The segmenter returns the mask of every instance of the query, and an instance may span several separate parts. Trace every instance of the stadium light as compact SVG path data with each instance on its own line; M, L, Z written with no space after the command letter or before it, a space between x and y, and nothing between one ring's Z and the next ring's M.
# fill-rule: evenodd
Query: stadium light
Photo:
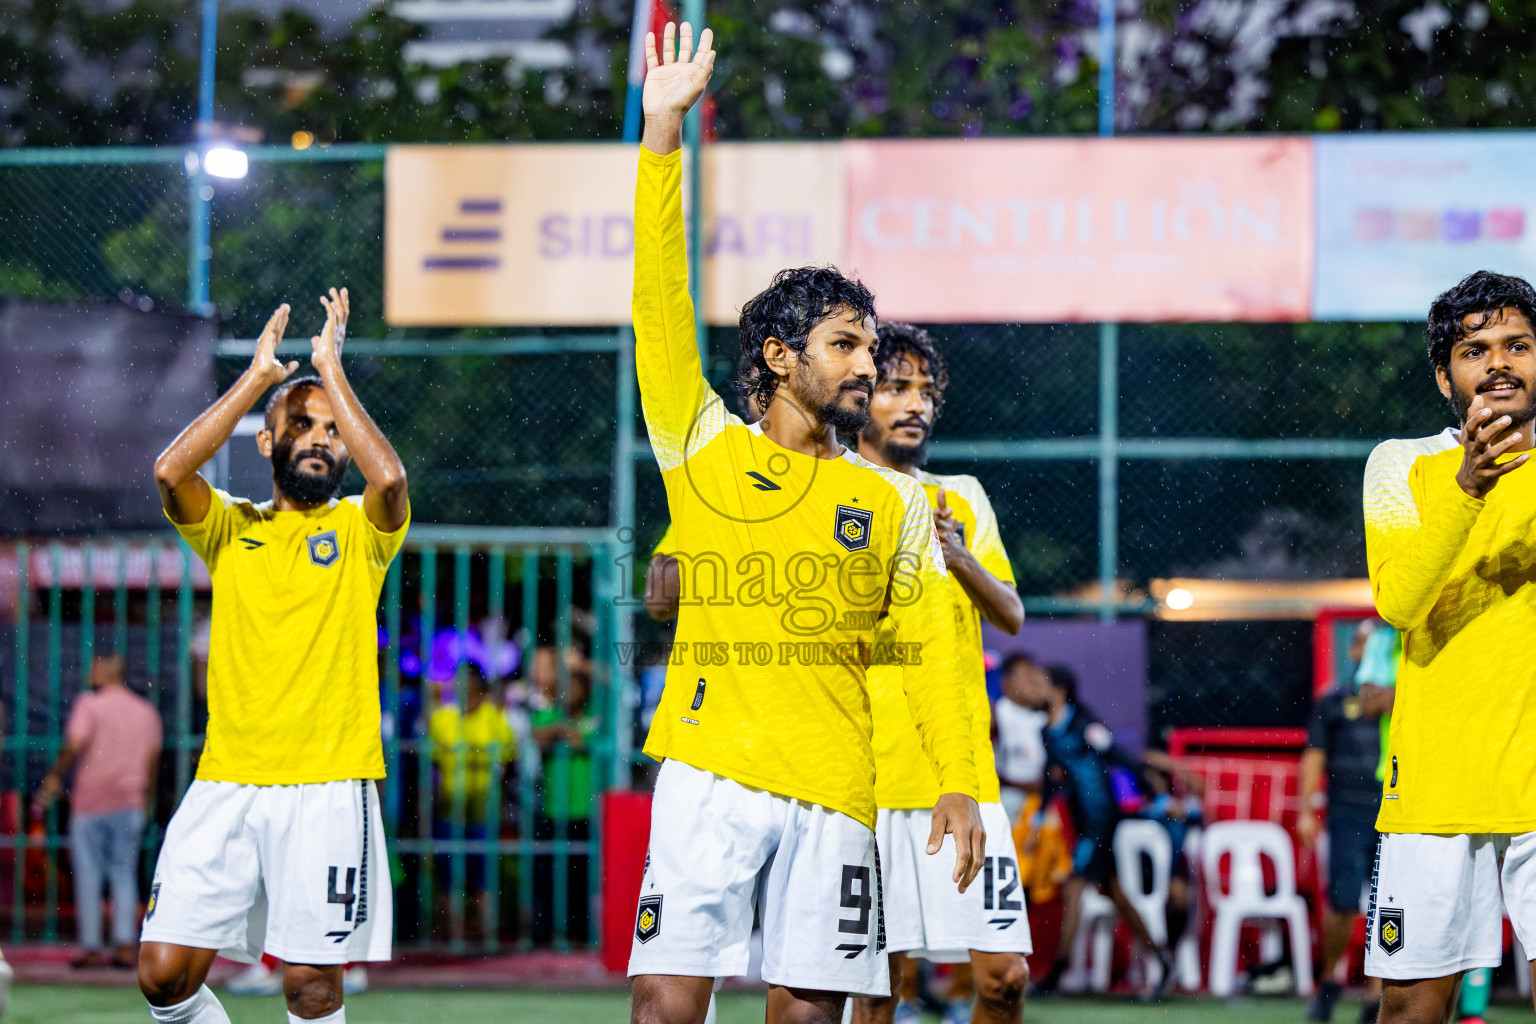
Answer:
M1168 608L1175 610L1184 610L1190 608L1194 602L1193 596L1190 591L1182 588L1175 588L1166 594L1165 603Z
M203 167L208 175L230 179L243 179L248 174L248 157L243 151L229 146L220 146L211 147L205 154L203 160Z

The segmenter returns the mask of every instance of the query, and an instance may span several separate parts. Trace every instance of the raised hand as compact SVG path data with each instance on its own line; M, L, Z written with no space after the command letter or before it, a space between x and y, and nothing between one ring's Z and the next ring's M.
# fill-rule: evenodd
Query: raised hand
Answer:
M933 511L934 526L946 563L951 564L964 553L964 544L959 531L959 523L954 514L953 510L947 507L945 490L940 488L937 495L938 505Z
M264 387L280 383L295 372L299 365L296 360L281 364L276 357L276 350L284 335L290 311L289 305L285 303L278 307L269 320L258 340L252 363L248 371L263 383Z
M678 33L676 26L669 21L664 30L661 51L658 57L654 33L647 33L646 46L647 73L644 84L642 109L647 118L668 117L680 119L701 97L713 70L715 54L712 48L712 30L704 29L696 52L693 47L692 27L686 22L681 25L680 44L674 44Z
M1497 459L1521 441L1521 434L1515 431L1500 440L1500 434L1512 427L1512 418L1506 415L1494 418L1482 395L1477 395L1471 404L1462 432L1463 462L1456 478L1458 484L1470 497L1484 499L1502 476L1525 464L1531 454L1525 451L1507 462L1499 463Z
M320 302L326 310L326 321L320 335L312 337L312 362L319 370L323 364L339 365L350 310L348 293L345 287L338 290L334 287L329 290L329 295L320 297Z

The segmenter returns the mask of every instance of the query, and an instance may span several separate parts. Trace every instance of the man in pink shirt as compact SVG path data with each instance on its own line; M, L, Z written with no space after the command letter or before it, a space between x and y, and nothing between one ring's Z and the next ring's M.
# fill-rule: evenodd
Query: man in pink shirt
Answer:
M40 810L57 798L63 787L62 778L73 764L75 772L71 796L71 841L79 938L86 953L75 965L135 967L139 901L138 876L139 850L162 745L162 724L156 708L125 686L125 659L119 653L94 658L90 675L91 691L77 698L66 726L64 747L35 796ZM102 935L102 885L104 875L112 886L114 958L107 958Z

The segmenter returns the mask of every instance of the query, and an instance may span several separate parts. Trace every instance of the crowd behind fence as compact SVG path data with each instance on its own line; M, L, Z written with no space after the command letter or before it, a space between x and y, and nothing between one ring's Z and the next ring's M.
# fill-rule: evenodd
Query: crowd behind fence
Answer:
M456 530L418 526L387 576L380 612L380 693L387 774L380 787L397 901L397 933L401 943L496 949L535 942L562 947L595 941L588 908L598 888L599 792L627 778L630 713L619 677L622 548L610 530ZM0 850L0 932L17 941L71 938L74 930L70 901L67 809L54 805L39 815L28 805L62 744L63 722L96 654L123 652L129 687L147 698L162 717L166 739L140 871L147 881L167 820L195 771L207 715L205 681L210 603L208 576L181 541L167 534L0 547L0 571L10 584L0 682L8 722L0 829L11 834ZM503 739L486 742L451 726L483 696L494 716L507 723Z
M383 148L290 150L254 148L246 180L213 186L209 281L221 322L215 381L226 387L248 362L252 339L280 300L303 312L326 285L347 284L354 300L348 372L368 408L399 449L411 474L414 520L420 525L390 574L380 615L388 777L384 787L403 942L497 945L532 941L535 874L549 870L554 898L541 941L572 943L570 908L595 891L599 813L573 817L570 792L550 795L552 777L571 785L572 743L554 740L537 773L525 762L532 726L514 760L487 749L481 822L461 786L445 808L434 800L444 769L470 763L434 756L428 727L402 727L412 688L404 636L464 635L498 620L522 661L506 683L527 704L533 651L553 647L561 702L574 672L591 672L591 705L600 720L589 751L592 788L630 781L635 674L615 652L655 628L617 598L638 589L647 555L667 524L665 500L638 414L628 331L393 331L382 323ZM1358 488L1365 455L1379 438L1435 433L1448 418L1428 376L1419 326L1398 324L1204 324L930 325L949 357L952 383L932 447L930 469L978 475L990 495L1031 614L1144 614L1149 581L1175 575L1294 578L1364 575ZM194 770L204 708L197 691L196 628L203 613L198 561L168 531L156 536L16 544L11 642L4 645L6 826L15 832L0 890L13 938L53 939L68 930L58 898L64 812L28 824L24 797L59 747L62 717L92 651L108 646L128 653L131 681L148 692L166 719L168 742L154 822L161 827ZM0 294L23 299L128 302L144 308L184 306L189 272L188 209L194 200L182 149L0 152ZM75 551L126 551L121 577L72 587L63 571L27 574ZM1231 705L1231 692L1190 685L1199 707L1154 712L1155 727L1199 723ZM707 374L724 391L736 359L734 331L709 331ZM293 353L307 352L307 321L296 311ZM462 708L465 670L455 667L452 692ZM127 566L145 551L143 581Z

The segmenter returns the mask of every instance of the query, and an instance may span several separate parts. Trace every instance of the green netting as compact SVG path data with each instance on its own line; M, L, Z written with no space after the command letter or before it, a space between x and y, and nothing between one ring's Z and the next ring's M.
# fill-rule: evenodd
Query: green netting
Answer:
M952 385L937 433L932 469L978 474L992 494L1023 591L1038 596L1069 593L1098 579L1103 495L1097 458L1106 450L1118 452L1117 573L1135 584L1170 573L1360 573L1359 474L1373 439L1432 433L1447 418L1426 371L1419 327L1400 324L1121 325L1116 363L1119 448L1101 447L1100 338L1096 325L933 325L951 363ZM352 374L367 403L406 453L423 521L537 526L606 524L611 521L616 363L609 353L353 357ZM346 284L353 294L353 337L382 337L383 163L379 160L257 152L245 180L213 182L210 290L226 337L253 338L278 300L295 304L294 335L301 337L320 324L314 299L330 284ZM186 298L190 180L174 150L135 155L150 162L102 163L100 154L82 153L75 163L52 150L26 165L13 153L0 168L0 208L12 228L0 236L0 293L63 299L145 296L158 303L182 304ZM642 458L635 518L642 546L665 526L665 504ZM737 357L734 330L711 331L709 377L724 392ZM1343 442L1331 448L1259 452L1246 442ZM244 362L232 358L220 364L225 384ZM1196 442L1177 451L1148 444Z
M0 222L7 226L0 234L0 294L48 300L114 299L126 291L161 304L181 305L185 301L188 266L188 180L178 161L144 164L0 165Z
M486 355L443 357L349 356L347 375L369 411L399 451L409 470L414 517L420 522L513 526L603 526L609 524L615 411L614 355L579 352L536 355ZM219 386L229 385L248 364L247 358L227 358L220 361ZM363 486L354 468L351 486Z

